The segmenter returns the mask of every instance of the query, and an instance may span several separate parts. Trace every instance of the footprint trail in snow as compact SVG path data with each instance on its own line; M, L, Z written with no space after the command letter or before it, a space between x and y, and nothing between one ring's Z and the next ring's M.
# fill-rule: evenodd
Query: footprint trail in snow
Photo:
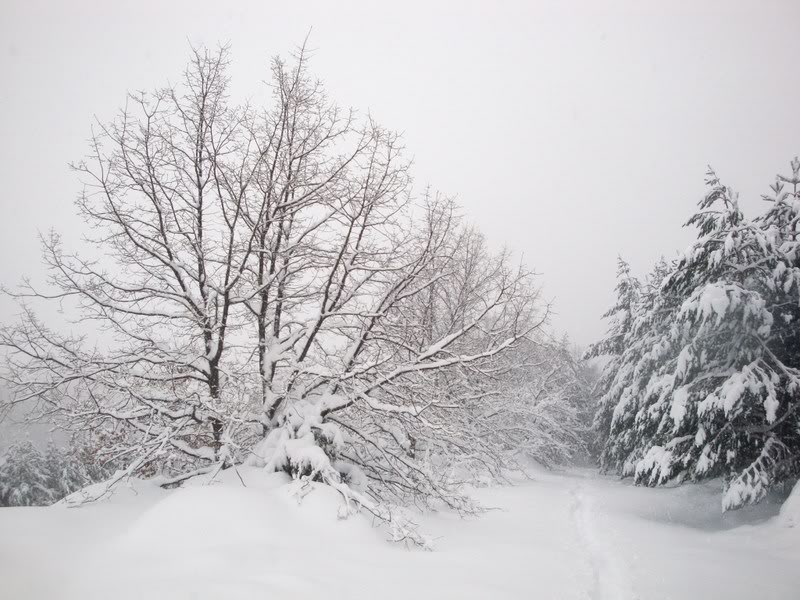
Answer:
M572 517L578 532L579 539L583 547L593 574L593 587L587 596L592 600L637 600L638 596L634 594L623 558L616 552L603 532L594 500L582 485L570 491L573 498Z

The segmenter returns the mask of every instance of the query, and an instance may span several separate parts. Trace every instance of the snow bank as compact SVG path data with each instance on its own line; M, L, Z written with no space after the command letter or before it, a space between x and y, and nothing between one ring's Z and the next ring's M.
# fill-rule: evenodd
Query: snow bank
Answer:
M261 469L240 468L238 476L233 470L225 471L209 482L207 477L197 478L157 502L139 517L120 540L122 546L133 551L153 552L153 544L157 543L158 551L167 553L202 548L288 544L324 533L346 540L352 540L365 535L362 541L373 543L380 540L380 533L359 518L346 523L340 518L341 496L330 487L312 482L304 484L294 482L284 473L268 473Z
M795 484L791 493L782 506L778 518L778 523L784 527L793 528L797 528L800 534L800 482Z
M420 527L437 538L437 550L428 554L385 542L385 531L373 527L364 513L339 520L340 498L334 490L315 484L302 486L283 475L247 468L222 472L213 483L200 476L180 489L164 491L139 480L118 489L110 499L77 508L0 509L0 597L12 599L114 600L250 600L254 598L355 600L429 598L468 600L533 598L619 600L721 598L732 600L756 597L777 600L794 598L800 583L800 537L787 528L778 537L773 521L736 527L725 521L748 512L719 514L718 490L706 485L656 489L634 487L583 469L560 474L536 468L530 480L517 479L517 486L484 488L472 491L483 505L493 508L480 517L463 520L448 512L422 515ZM797 489L780 518L796 515Z

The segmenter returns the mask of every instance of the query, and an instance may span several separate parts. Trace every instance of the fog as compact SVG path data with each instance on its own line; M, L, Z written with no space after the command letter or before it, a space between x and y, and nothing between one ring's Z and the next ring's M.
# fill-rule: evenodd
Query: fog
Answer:
M179 77L191 44L231 43L234 93L244 98L261 94L269 56L289 53L309 35L314 72L325 82L333 99L371 114L384 125L403 132L419 190L426 184L457 196L466 216L480 225L493 244L510 246L540 273L545 295L555 300L554 326L584 345L603 333L601 315L612 299L616 255L627 257L637 272L644 273L661 254L671 256L691 241L691 232L680 228L703 193L704 174L709 163L754 207L760 193L799 150L797 117L800 2L669 2L558 3L540 2L466 3L405 2L386 5L364 2L331 3L205 2L86 2L52 3L6 0L0 10L0 175L3 185L0 237L0 281L11 285L24 274L42 275L36 232L58 227L68 240L80 236L82 226L71 206L80 185L66 164L83 156L94 116L107 118L123 105L127 90L150 89Z

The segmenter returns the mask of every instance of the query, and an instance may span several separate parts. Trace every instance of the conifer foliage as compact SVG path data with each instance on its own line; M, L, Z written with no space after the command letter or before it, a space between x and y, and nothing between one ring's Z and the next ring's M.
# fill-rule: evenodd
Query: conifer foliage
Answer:
M726 484L721 506L727 511L762 500L771 488L796 477L800 469L800 248L797 237L800 219L800 159L793 160L789 176L778 176L764 200L768 202L765 212L750 221L740 209L737 195L710 170L707 181L709 191L688 223L698 229L698 240L672 265L658 264L644 285L633 280L626 265L620 264L616 306L606 315L613 319L607 337L590 348L588 356L610 355L601 384L602 394L595 423L602 445L600 464L603 470L633 477L636 483L654 486L670 482L722 477Z
M43 506L52 504L87 485L107 478L112 471L100 464L83 463L81 454L62 448L50 442L43 453L31 441L25 440L13 444L0 458L0 506Z

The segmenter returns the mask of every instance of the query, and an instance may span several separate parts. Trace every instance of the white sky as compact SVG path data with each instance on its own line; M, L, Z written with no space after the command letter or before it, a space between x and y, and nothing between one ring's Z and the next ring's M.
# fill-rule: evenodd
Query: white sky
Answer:
M199 0L188 2L38 2L1 0L0 15L0 282L14 284L23 273L42 274L36 231L58 227L68 239L81 234L72 203L79 186L66 164L84 155L93 115L106 118L122 105L126 90L149 89L178 78L188 54L188 43L232 43L234 92L244 97L257 93L270 56L291 51L312 27L313 68L339 103L370 111L383 125L404 132L419 187L427 183L457 197L467 214L494 242L519 250L541 274L546 294L557 302L556 326L584 345L604 332L600 316L612 300L616 255L621 253L642 273L661 253L669 256L689 243L692 234L680 228L703 192L704 174L708 163L741 192L746 206L758 207L758 196L800 149L799 2L516 2L227 2Z

